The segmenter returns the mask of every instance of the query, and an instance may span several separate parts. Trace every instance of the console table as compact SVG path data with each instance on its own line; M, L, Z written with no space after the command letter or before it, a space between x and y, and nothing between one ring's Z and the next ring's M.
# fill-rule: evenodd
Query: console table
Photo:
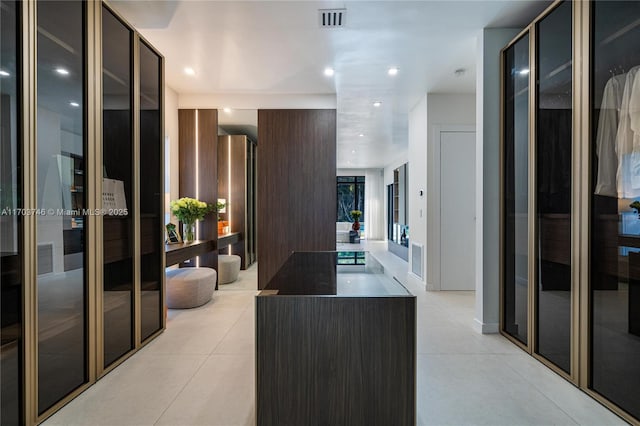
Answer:
M196 240L190 243L182 243L169 245L165 244L166 263L166 267L177 264L206 253L211 252L216 250L216 242L213 240Z
M337 252L294 252L256 299L256 389L258 426L315 424L322 425L416 425L416 298L401 285L386 276L381 265L368 253L347 265Z
M219 250L225 248L229 246L237 243L243 240L242 233L238 232L230 233L218 236L217 245L216 249Z
M166 266L171 266L185 261L206 253L212 252L236 243L242 240L242 233L237 232L217 236L219 240L196 240L190 243L165 244Z

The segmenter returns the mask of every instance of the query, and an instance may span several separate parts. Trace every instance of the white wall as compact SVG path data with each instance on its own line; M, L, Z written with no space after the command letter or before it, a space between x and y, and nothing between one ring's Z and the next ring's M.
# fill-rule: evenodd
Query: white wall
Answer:
M441 228L440 181L440 169L446 167L456 167L456 164L441 164L440 153L440 131L475 127L476 115L476 100L474 94L444 94L435 93L426 95L427 117L427 140L425 176L427 181L426 212L426 233L430 238L425 239L427 256L426 267L426 289L431 290L440 290L441 267L440 246L441 237L448 233Z
M408 280L421 285L425 285L427 258L427 178L427 146L428 142L427 99L426 94L409 112L408 135L408 156L410 160L408 172L408 191L407 195L409 223L409 271L412 271L412 252L411 245L415 243L423 245L423 271L422 278L409 272L407 276ZM419 191L423 191L423 196L419 195Z
M485 333L495 333L499 331L499 205L500 198L499 186L500 118L500 51L521 29L485 29L478 37L476 71L477 75L476 90L476 120L477 124L476 167L476 313L475 325L478 331Z
M393 174L394 170L401 166L409 161L408 159L408 155L406 151L404 151L403 154L398 156L384 167L384 172L383 170L385 189L388 184L393 184Z
M336 176L364 176L367 169L350 169L338 168L336 171Z
M165 186L169 185L165 189L165 213L168 214L168 201L179 198L179 138L178 115L178 94L171 88L165 85L165 138L168 138L168 151L165 143L165 160L168 160L169 167L169 171L165 176ZM172 218L171 221L177 224L177 219Z

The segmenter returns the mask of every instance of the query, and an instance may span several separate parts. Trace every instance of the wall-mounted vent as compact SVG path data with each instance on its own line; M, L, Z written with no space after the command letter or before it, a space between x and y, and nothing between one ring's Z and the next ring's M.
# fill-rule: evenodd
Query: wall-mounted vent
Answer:
M343 9L319 9L319 26L322 28L338 28L346 26L346 9L342 8Z
M421 278L423 278L423 245L414 243L412 243L411 254L412 263L411 261L412 268L412 273Z

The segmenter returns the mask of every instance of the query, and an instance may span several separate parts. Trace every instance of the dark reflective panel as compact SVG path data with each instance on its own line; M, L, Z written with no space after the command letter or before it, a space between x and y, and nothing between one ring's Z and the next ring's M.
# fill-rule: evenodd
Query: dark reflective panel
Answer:
M640 418L640 306L640 218L637 204L640 200L640 54L637 44L640 39L640 2L618 1L597 1L592 4L593 30L591 43L592 53L591 75L592 93L592 165L591 280L592 328L591 387L636 417Z
M571 244L572 96L572 2L563 2L538 24L537 63L536 159L537 169L536 184L537 198L536 211L538 247L537 258L537 310L536 314L537 328L537 338L536 351L568 373L570 369L571 303Z
M141 254L141 335L143 340L161 328L161 317L163 313L161 307L161 282L163 249L161 232L163 215L162 194L162 155L163 143L161 139L161 90L160 86L161 72L161 60L145 43L140 43L140 173Z
M17 425L22 423L22 345L22 280L21 276L22 260L22 252L20 243L21 231L21 216L16 213L15 209L22 207L21 194L22 188L20 175L21 171L20 152L22 144L19 135L19 125L18 76L20 72L18 51L19 23L18 3L11 1L0 0L0 212L0 318L0 425Z
M408 163L406 163L393 171L393 184L388 185L387 189L388 193L388 204L387 208L388 212L388 240L396 245L400 245L409 248L409 237L410 239L408 223L407 195ZM365 186L364 177L357 177L359 183L361 181L361 193L355 202L362 202L363 207L365 201L358 199L364 195ZM393 249L394 253L404 258L409 256L406 248L403 250ZM338 190L339 198L341 193L340 180L344 177L339 177Z
M37 1L38 36L37 77L37 206L46 213L37 218L38 364L38 411L41 413L86 381L86 318L84 217L80 209L85 208L84 113L84 8L82 2L70 1Z
M132 205L133 170L132 155L133 149L132 138L131 31L118 20L108 9L103 7L102 20L103 44L103 145L104 173L103 188L104 192L112 195L103 200L107 214L103 217L104 285L104 365L107 366L133 348L133 224Z
M503 171L504 175L503 260L503 309L504 331L526 344L528 336L528 214L529 108L529 35L526 34L504 52L504 147L504 158Z

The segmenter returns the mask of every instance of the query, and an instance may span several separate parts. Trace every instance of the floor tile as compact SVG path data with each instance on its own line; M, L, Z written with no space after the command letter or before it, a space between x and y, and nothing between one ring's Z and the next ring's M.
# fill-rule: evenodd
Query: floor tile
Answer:
M253 355L239 355L216 354L209 357L202 367L189 383L184 388L158 421L156 425L171 425L242 426L255 424L255 394L254 390L255 370L255 363Z
M231 283L219 285L219 290L225 291L232 290L253 290L253 291L257 290L257 263L255 263L248 268L240 273L237 280Z
M427 425L572 425L578 424L550 400L512 370L504 367L504 358L517 355L418 355L418 420L420 424Z
M568 413L575 421L582 425L624 425L628 424L577 388L568 384L566 380L555 373L530 356L504 358L505 364L526 380L539 391L552 400L564 411Z
M176 355L155 355L138 353L119 366L49 419L43 424L50 425L90 425L94 426L105 425L153 425L190 379L206 360L206 356Z
M236 285L226 285L216 292L212 301L202 307L184 310L169 310L167 328L160 336L49 419L43 425L163 425L242 426L255 424L255 299L257 284L257 268L241 271ZM474 292L427 292L417 284L406 281L406 263L387 251L385 243L364 241L358 246L369 251L417 297L417 412L419 425L573 425L617 425L625 422L500 335L482 335L473 330L475 297Z
M255 356L255 315L254 310L251 306L241 316L215 348L214 354L243 354Z

